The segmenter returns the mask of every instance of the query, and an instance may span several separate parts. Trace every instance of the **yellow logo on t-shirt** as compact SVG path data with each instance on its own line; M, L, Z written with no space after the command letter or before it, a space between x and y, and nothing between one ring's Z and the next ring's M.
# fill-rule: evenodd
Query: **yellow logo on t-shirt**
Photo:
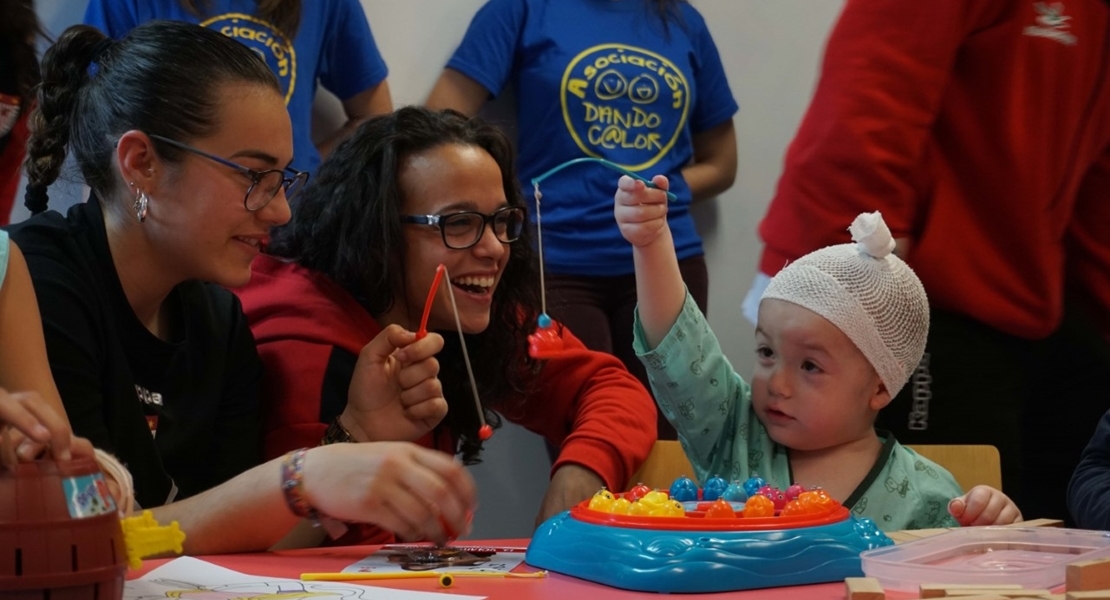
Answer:
M238 41L254 51L271 69L277 77L285 96L285 103L288 104L295 88L296 72L296 58L295 51L290 40L270 23L256 17L241 13L229 13L214 17L199 24L204 27L218 31L229 37Z
M653 166L671 149L685 126L690 103L690 90L686 77L669 59L650 51L620 44L604 44L589 48L573 58L564 72L561 87L561 104L565 122L572 137L583 152L590 156L606 158L631 170L642 170Z

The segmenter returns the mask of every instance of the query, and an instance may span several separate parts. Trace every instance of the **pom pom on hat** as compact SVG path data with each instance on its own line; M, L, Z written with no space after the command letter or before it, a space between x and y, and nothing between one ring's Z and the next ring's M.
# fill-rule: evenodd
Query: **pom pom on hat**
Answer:
M885 258L894 251L896 244L888 227L879 212L860 214L848 228L853 241L857 242L860 252L877 259Z
M822 316L847 335L873 366L892 397L898 393L915 370L924 352L929 322L928 302L923 285L907 264L892 253L896 242L879 212L860 214L848 228L855 242L827 247L808 254L788 265L771 280L761 299L773 298L797 304Z

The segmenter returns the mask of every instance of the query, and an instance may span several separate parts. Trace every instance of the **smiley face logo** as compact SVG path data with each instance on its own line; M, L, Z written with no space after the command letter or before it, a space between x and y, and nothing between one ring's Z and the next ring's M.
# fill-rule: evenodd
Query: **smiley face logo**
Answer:
M600 74L596 79L595 87L594 91L598 98L604 100L613 100L623 95L629 90L629 86L623 75L616 70L610 69Z
M659 83L655 78L647 74L636 76L631 82L628 87L628 94L631 101L638 104L652 104L658 99L660 91Z
M568 132L578 147L585 155L609 160L633 171L640 171L652 167L670 151L685 130L691 103L691 89L684 73L668 58L648 50L620 44L603 44L586 49L569 61L561 80L560 103Z

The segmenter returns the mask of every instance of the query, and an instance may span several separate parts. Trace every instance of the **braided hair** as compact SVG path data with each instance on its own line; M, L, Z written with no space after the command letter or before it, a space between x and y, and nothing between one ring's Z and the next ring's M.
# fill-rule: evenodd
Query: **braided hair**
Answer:
M32 113L26 165L28 182L24 204L34 215L47 209L49 185L57 179L68 150L72 150L86 184L100 197L107 197L116 184L112 160L115 141L125 132L134 129L183 141L212 134L218 113L217 90L228 82L247 82L280 90L277 80L265 63L246 47L215 31L183 22L153 20L141 25L117 42L91 26L79 25L68 28L44 55L36 107ZM181 160L181 150L155 141L157 152L168 161Z

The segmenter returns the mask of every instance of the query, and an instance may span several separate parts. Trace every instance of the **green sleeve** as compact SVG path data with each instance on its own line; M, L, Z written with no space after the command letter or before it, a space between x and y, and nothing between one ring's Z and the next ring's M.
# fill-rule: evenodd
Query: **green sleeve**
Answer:
M661 411L675 427L688 457L695 469L697 479L702 482L712 476L720 476L733 481L744 481L755 472L783 490L790 484L786 450L772 441L752 410L751 388L736 372L723 353L704 316L688 293L683 308L671 329L655 349L647 349L637 312L634 328L634 349L646 367L650 384Z

